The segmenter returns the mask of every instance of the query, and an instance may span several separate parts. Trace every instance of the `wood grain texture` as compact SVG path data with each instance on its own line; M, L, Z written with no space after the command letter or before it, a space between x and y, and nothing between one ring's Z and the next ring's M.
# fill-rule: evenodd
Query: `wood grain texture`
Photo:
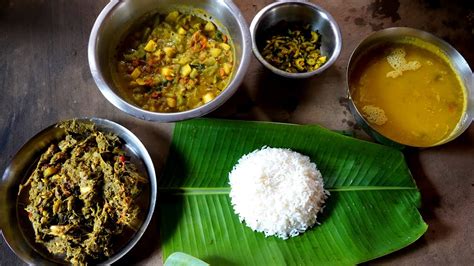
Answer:
M87 59L87 45L89 34L96 17L108 0L0 0L0 153L0 168L2 172L16 152L27 140L42 129L62 119L85 116L96 116L119 122L137 135L149 150L159 174L167 157L172 125L141 121L123 113L108 103L96 87L89 70ZM386 0L313 1L331 12L340 25L343 38L343 49L337 62L321 76L302 81L286 80L275 76L267 71L253 58L246 78L239 90L228 102L208 116L223 118L273 121L306 124L318 124L334 130L353 130L357 137L368 138L356 125L347 108L344 77L347 63L351 52L363 37L378 29L394 26L407 26L429 31L449 42L462 53L470 65L474 67L474 30L474 10L472 1L464 0ZM417 243L374 262L378 264L407 265L442 265L451 264L464 265L474 261L472 241L474 237L473 223L474 215L474 129L472 125L463 135L451 143L436 148L406 151L408 163L422 194L422 214L429 226L428 232ZM157 219L155 217L141 242L118 264L159 264L161 258L158 241ZM274 1L268 0L236 0L248 23L261 8ZM2 239L0 243L0 266L21 264Z

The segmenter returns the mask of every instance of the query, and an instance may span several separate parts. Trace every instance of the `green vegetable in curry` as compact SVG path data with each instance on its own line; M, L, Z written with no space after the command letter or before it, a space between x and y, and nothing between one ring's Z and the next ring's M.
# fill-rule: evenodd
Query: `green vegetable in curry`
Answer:
M76 264L84 264L88 261L95 259L100 259L111 255L114 236L120 235L126 227L133 229L139 225L138 217L140 210L136 203L136 198L141 192L142 185L148 181L137 172L134 165L130 163L121 147L120 139L114 134L97 131L94 125L72 121L60 125L67 133L64 139L55 144L51 144L46 151L40 157L35 169L26 182L20 186L19 194L28 187L29 203L25 209L32 224L35 235L35 241L45 246L50 253L64 256L69 263Z
M119 48L117 72L118 72L118 83L128 98L143 109L160 112L178 112L195 108L213 100L228 85L233 68L233 47L230 39L218 29L216 25L197 16L173 11L166 15L157 15L152 19L145 22L140 28L127 36Z
M310 30L310 25L302 26L293 23L291 24L283 21L276 25L269 35L265 40L265 45L262 51L262 57L272 65L284 71L291 73L298 73L314 71L322 66L327 61L327 57L322 55L319 49L320 45L320 36L317 31Z

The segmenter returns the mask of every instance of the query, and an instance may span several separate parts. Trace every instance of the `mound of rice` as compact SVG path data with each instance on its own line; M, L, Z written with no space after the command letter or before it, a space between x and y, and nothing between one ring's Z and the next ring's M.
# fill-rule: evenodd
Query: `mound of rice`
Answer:
M231 187L230 196L235 213L239 216L241 222L244 221L252 230L263 233L267 236L275 236L285 239L296 236L311 227L316 223L317 214L322 208L329 193L324 189L322 177L315 164L311 162L309 157L287 149L264 147L262 149L254 151L242 157L229 174L229 182Z

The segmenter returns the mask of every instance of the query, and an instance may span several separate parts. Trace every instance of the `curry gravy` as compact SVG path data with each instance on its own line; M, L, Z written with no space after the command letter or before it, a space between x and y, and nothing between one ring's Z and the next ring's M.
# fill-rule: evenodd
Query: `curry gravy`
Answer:
M362 56L358 61L349 77L349 83L351 95L357 108L374 129L383 135L402 144L420 147L432 146L448 138L457 126L466 107L466 99L464 87L459 77L450 64L446 56L436 47L420 40L408 40L401 42L377 47Z

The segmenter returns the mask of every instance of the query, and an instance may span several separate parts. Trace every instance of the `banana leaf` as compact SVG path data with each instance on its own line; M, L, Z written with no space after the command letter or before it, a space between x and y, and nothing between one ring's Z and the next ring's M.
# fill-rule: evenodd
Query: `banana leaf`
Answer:
M168 257L164 263L164 266L208 266L210 265L194 257L184 253L180 252L176 252L174 253L173 253Z
M159 181L160 231L164 259L174 252L184 252L213 265L285 265L324 264L349 265L364 262L398 250L414 242L428 229L418 210L420 203L420 194L400 151L377 144L359 140L313 125L295 125L274 123L202 119L196 119L191 121L176 123L169 155L162 177ZM326 188L331 193L323 213L317 218L320 223L299 236L284 240L274 237L266 237L261 233L255 232L240 222L231 205L229 195L228 174L241 156L264 146L288 148L308 156L316 163L323 176Z

